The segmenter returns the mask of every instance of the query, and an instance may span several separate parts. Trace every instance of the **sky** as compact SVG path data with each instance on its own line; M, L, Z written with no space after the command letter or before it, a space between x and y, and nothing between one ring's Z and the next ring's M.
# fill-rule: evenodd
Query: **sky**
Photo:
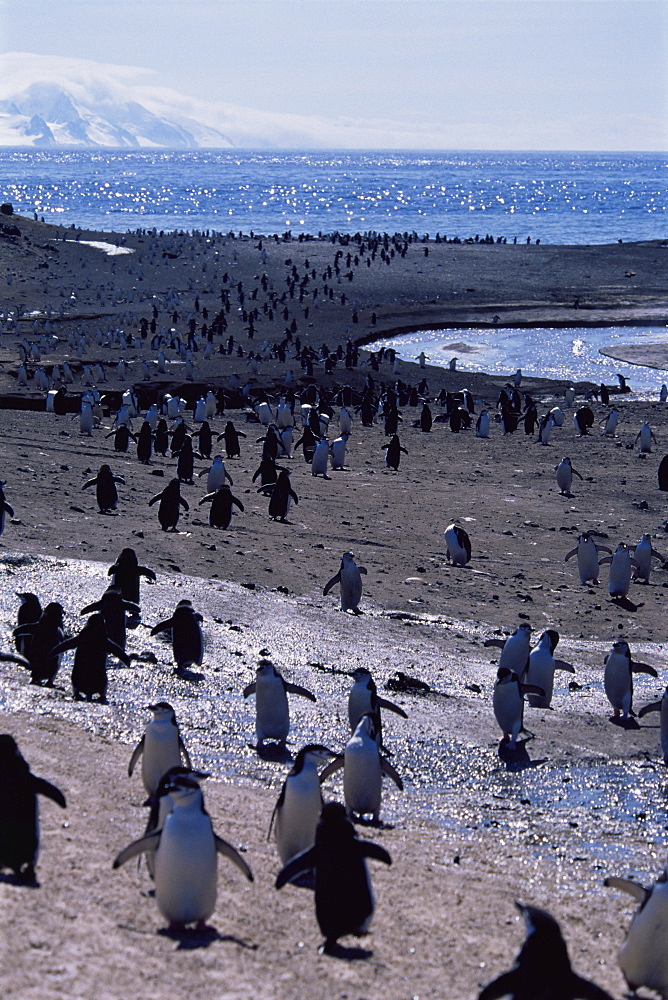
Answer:
M385 123L396 140L396 129L423 129L445 148L668 150L668 3L664 0L177 0L0 0L0 52L25 52L48 56L67 56L151 70L153 85L168 87L196 100L225 102L263 111L333 120L378 122L375 146Z

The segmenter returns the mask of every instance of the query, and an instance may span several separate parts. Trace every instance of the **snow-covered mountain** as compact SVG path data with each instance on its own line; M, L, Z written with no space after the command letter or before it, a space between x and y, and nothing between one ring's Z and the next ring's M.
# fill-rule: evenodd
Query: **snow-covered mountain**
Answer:
M436 129L386 121L341 120L331 121L315 117L270 113L226 103L193 99L155 83L155 74L145 69L101 64L89 60L24 53L0 54L0 146L73 147L266 148L444 148L448 137Z

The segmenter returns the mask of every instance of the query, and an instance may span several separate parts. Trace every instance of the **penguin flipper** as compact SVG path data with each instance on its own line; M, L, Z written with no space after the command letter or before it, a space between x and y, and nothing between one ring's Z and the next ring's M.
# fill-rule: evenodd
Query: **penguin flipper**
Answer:
M12 654L8 653L0 652L0 661L7 662L14 662L23 666L30 669L30 664L28 660L24 657L19 654Z
M189 506L187 502L183 497L179 496L179 504L187 511L189 511Z
M568 552L566 556L564 561L567 561L573 557L577 555L578 549L577 545L575 548Z
M159 623L153 627L150 634L153 635L163 632L167 631L173 627L173 618L169 619Z
M493 638L491 639L486 639L483 644L486 647L497 647L502 649L504 647L506 640L498 638Z
M243 689L243 697L246 698L256 693L256 682L252 682Z
M573 991L572 996L581 1000L612 1000L611 995L596 984L573 973Z
M499 1000L499 998L506 996L514 996L518 983L518 974L516 969L512 969L498 977L486 986L478 995L478 1000Z
M390 855L385 848L371 841L362 840L358 842L360 847L362 856L368 858L380 861L388 865L392 865L392 860Z
M107 638L106 645L109 652L110 652L123 662L128 667L130 667L132 662L129 656L119 645L109 638Z
M655 668L645 663L632 661L631 666L632 673L643 673L651 676L657 678L658 674Z
M344 766L345 758L343 754L338 755L330 762L323 769L319 776L320 785L331 776L331 775Z
M251 869L235 848L226 841L214 833L214 840L217 853L226 857L239 868L249 881L253 882L254 878Z
M648 704L642 707L638 712L638 717L641 718L647 714L653 712L657 712L661 710L662 702L660 700L655 702Z
M187 767L192 769L192 765L190 757L182 738L179 732L178 741L179 749L182 755L184 760Z
M600 558L598 562L599 566L602 565L612 563L612 555L608 556L604 556L601 560ZM601 548L599 548L600 552Z
M97 484L98 480L97 477L94 478L88 481L82 486L82 490L86 489Z
M315 847L311 847L292 858L281 870L276 879L275 888L279 889L298 875L315 867L316 857Z
M132 776L135 767L144 749L145 739L143 735L141 739L134 749L132 753L128 767L128 776Z
M148 503L149 506L151 506L160 500L161 500L163 494L162 492L151 498L151 499Z
M335 584L340 583L340 570L335 576L328 581L323 590L323 596L326 596Z
M201 505L206 502L210 502L214 499L215 495L215 492L211 492L213 493L209 493L202 498L198 503L198 505Z
M555 669L559 669L574 674L575 670L572 664L566 661L560 660L555 660Z
M146 567L138 566L137 568L137 572L145 577L152 582L156 582L156 575L154 571Z
M232 501L243 513L244 511L244 506L242 502L236 498L232 497Z
M649 890L633 880L613 876L605 878L603 883L605 887L614 888L627 893L638 902L641 904L645 902L649 894Z
M33 776L33 787L36 794L41 794L55 802L62 808L66 808L66 802L65 797L61 791L54 785L45 779Z
M385 757L380 758L381 769L382 773L391 778L400 790L404 788L402 780L396 771Z
M288 682L284 682L285 690L290 693L302 696L314 702L317 700L315 695L307 689L299 685L296 685Z
M407 719L408 715L403 709L387 700L379 697L377 703L379 708L383 708L393 712L403 718Z
M52 656L58 655L64 652L75 648L78 643L78 636L62 641L51 649L49 655Z
M133 858L147 852L156 850L158 846L162 830L162 828L133 842L118 854L112 865L112 869L116 869Z
M98 601L93 603L86 606L80 611L80 615L89 614L94 612L101 611L102 606L102 602Z

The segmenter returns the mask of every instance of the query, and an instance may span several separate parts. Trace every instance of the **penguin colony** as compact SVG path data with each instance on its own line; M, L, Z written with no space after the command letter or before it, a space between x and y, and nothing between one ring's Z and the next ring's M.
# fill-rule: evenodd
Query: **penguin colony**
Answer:
M366 859L392 863L383 847L358 837L350 820L366 817L379 824L383 775L404 786L382 745L381 708L405 716L403 710L378 696L369 671L357 671L349 698L350 734L342 754L316 743L300 749L284 782L271 822L282 867L275 887L311 875L316 913L327 953L336 954L341 936L367 933L374 907ZM237 850L214 832L200 785L207 773L193 769L171 706L163 702L148 707L153 716L128 765L131 775L140 760L151 813L144 835L117 854L114 868L141 854L150 855L158 909L174 931L191 924L203 927L216 908L216 854L223 854L251 881L252 871ZM329 472L345 470L355 413L364 428L377 420L386 426L385 467L398 475L405 449L400 443L398 406L422 403L419 430L432 434L434 422L422 383L417 392L399 382L379 388L370 375L361 394L344 389L336 396L307 390L298 397L286 375L285 391L276 399L247 390L247 420L263 425L258 491L269 499L268 516L283 523L299 499L284 465L299 446L313 477L330 478ZM112 655L129 667L125 629L126 615L139 618L139 577L155 578L151 570L139 565L134 552L126 548L110 571L113 583L97 602L80 611L91 616L76 636L65 635L62 607L54 601L42 609L35 595L24 594L14 635L18 653L2 655L29 669L32 683L53 685L64 653L75 650L71 681L75 698L107 700L106 656ZM210 390L196 399L192 416L195 432L185 423L186 400L165 394L147 409L143 418L136 392L128 389L107 433L117 454L136 444L138 462L147 464L170 449L177 473L146 505L157 505L161 530L177 532L180 515L190 509L180 489L195 482L195 460L212 464L196 474L207 475L207 491L198 504L211 503L210 526L228 530L235 508L245 513L221 454L212 458L212 422L226 404ZM524 729L525 698L531 708L550 708L556 669L574 673L574 666L554 658L559 633L548 628L531 649L531 628L523 623L507 639L487 642L502 646L491 706L501 732L503 752L513 752ZM523 905L528 937L513 969L485 987L480 998L541 996L542 978L552 983L552 997L607 997L607 993L573 973L558 925L548 913ZM65 807L62 792L32 774L11 736L0 736L0 758L14 834L2 820L0 864L28 883L34 882L38 846L37 793ZM497 421L484 409L477 416L470 392L445 393L437 420L457 434L475 424L476 436L487 438L496 422L504 435L523 429L545 447L564 422L564 411L555 406L539 419L535 401L519 394L522 376L519 370L496 402ZM630 987L646 986L668 994L668 964L649 960L657 926L663 927L664 873L650 890L618 877L605 883L628 892L642 904L620 954L620 965ZM625 600L634 581L649 582L653 559L665 562L647 533L635 546L621 540L614 552L595 542L596 532L586 528L565 560L576 556L581 583L598 583L600 566L610 564L608 589L612 599ZM284 745L289 733L289 693L315 702L317 695L284 679L271 661L262 660L243 697L255 696L257 749L272 741ZM204 660L202 617L184 600L169 619L152 625L152 634L170 634L176 671L185 677ZM633 673L657 674L653 667L634 660L627 641L616 639L604 663L604 688L616 719L632 716ZM292 330L280 345L265 343L260 352L248 352L251 372L265 356L294 357L308 376L314 365L355 367L360 357L352 340L335 352L302 349ZM222 336L232 290L225 290L214 336L198 338L194 324L186 340L153 330L158 370L171 350L192 370L195 353ZM324 597L338 584L342 611L360 615L364 570L347 551L338 572L324 585ZM113 459L81 488L95 487L99 513L116 513L127 481L112 472ZM79 430L91 437L101 428L102 399L92 380L106 380L100 364L84 374L90 388L81 394ZM444 558L455 567L466 567L476 554L467 533L457 521L444 528ZM63 364L62 388L54 391L42 368L34 368L34 381L52 394L46 408L62 414L70 379ZM344 804L322 802L321 783L342 768ZM564 457L554 470L561 495L570 496L574 477L584 479ZM239 456L241 432L229 420L220 435L228 461ZM668 761L668 727L665 697L640 709L640 717L657 710L661 717L661 747ZM595 424L591 407L582 404L573 415L575 431L584 437ZM657 439L646 422L631 445L648 455ZM601 434L615 437L620 412L614 407L601 423ZM23 346L20 385L30 377L32 344ZM0 534L14 510L5 497L0 487ZM303 302L308 284L293 268L294 286ZM338 407L339 436L330 443L327 433ZM248 313L249 340L259 316ZM121 360L116 376L126 379L128 366ZM293 429L301 424L301 439L293 445ZM139 435L133 434L132 421L142 419ZM382 354L370 360L373 371L384 359ZM141 338L147 337L148 321L141 323ZM336 251L336 274L343 251ZM242 306L245 292L235 289Z

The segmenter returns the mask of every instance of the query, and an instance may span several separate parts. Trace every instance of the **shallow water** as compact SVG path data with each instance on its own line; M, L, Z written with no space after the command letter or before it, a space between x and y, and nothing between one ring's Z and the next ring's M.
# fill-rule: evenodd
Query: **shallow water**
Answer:
M379 340L364 347L374 352L383 347L393 347L401 359L413 361L422 351L428 356L430 364L447 366L453 356L457 356L457 370L488 373L495 375L509 375L520 368L525 376L617 385L616 373L622 374L628 381L634 392L633 398L657 398L662 383L668 381L668 371L624 363L601 354L599 350L617 345L665 343L668 353L668 333L665 329L626 326L594 328L485 328L421 331L395 338Z
M156 585L142 585L142 624L128 632L128 651L155 653L157 665L109 666L109 705L74 703L69 682L72 654L68 654L53 690L31 686L24 669L4 663L0 676L0 710L5 716L1 726L11 729L10 713L21 710L65 719L93 732L128 744L128 758L148 719L147 705L162 699L173 703L194 764L211 771L220 780L280 787L290 758L282 754L259 756L251 745L255 743L253 698L245 702L240 691L253 678L259 651L266 648L286 677L316 692L318 705L291 696L290 752L314 740L341 751L348 736L346 706L350 672L362 663L371 666L379 686L398 669L429 683L433 691L425 696L382 693L409 712L408 723L385 712L384 741L406 786L403 793L386 783L382 814L385 823L403 825L416 816L459 834L463 844L496 827L503 844L530 837L537 864L559 864L564 847L577 864L563 878L593 880L607 860L638 868L637 831L660 853L668 840L668 772L660 762L656 731L656 755L625 758L592 752L576 745L550 759L540 738L522 744L515 754L501 753L490 703L494 671L480 641L492 631L485 624L389 612L372 607L359 619L336 612L325 601L296 598L222 582L161 574ZM44 601L60 599L66 610L66 626L72 635L84 624L77 610L98 597L107 584L106 565L6 554L0 560L5 584L0 592L3 649L11 650L17 591L34 591ZM600 665L607 649L604 644L564 640L564 656L575 661L580 691L556 686L553 705L568 727L584 714L610 712L602 690ZM186 680L174 674L169 643L149 635L151 625L170 616L178 601L187 597L204 616L205 658L202 670ZM668 648L637 643L634 652L667 671ZM637 700L656 697L659 681L641 689L639 680ZM341 795L341 777L332 778L329 793ZM534 832L546 820L550 836Z

